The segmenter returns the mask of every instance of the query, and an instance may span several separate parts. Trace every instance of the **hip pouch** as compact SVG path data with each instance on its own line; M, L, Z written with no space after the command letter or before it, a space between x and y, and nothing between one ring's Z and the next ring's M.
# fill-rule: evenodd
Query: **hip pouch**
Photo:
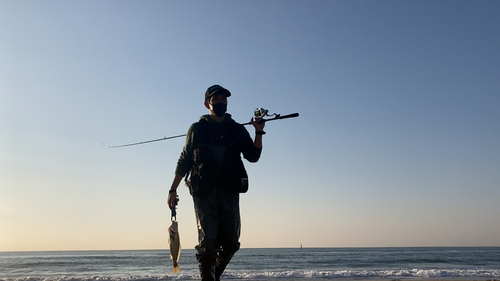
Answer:
M247 193L249 185L248 182L248 175L246 171L240 155L241 154L241 150L238 145L234 144L228 146L227 152L222 167L222 186L227 192L232 193Z
M223 180L222 185L227 192L234 193L247 193L249 185L248 180L248 176L244 166L241 159L238 154L238 156L230 165L225 167L223 171Z

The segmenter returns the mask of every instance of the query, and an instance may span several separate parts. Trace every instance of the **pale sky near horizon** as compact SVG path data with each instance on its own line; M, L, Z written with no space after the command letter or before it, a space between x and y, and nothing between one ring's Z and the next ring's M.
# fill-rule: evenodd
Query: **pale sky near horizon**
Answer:
M258 164L245 163L250 177L250 192L241 196L242 247L355 247L418 246L500 246L500 125L500 1L57 1L0 1L0 251L135 249L167 249L167 232L171 217L165 202L184 138L110 150L100 144L116 145L187 133L188 126L208 111L202 106L205 88L220 83L234 94L229 99L228 111L238 122L248 122L255 108L263 107L280 114L299 113L301 117L267 123L262 156ZM196 243L196 228L191 198L186 188L180 185L178 215L182 247L192 249Z

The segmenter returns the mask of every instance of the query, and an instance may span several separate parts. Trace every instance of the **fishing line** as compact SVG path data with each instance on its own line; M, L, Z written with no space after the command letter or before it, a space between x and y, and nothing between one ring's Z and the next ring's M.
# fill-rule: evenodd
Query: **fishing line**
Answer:
M255 118L262 118L266 116L274 116L273 118L267 119L263 119L259 122L267 122L271 121L284 119L298 117L300 113L294 113L282 116L279 114L273 113L275 114L269 114L267 109L260 108L256 108L258 109L255 109L254 114ZM115 148L131 146L149 143L160 141L177 138L186 136L188 134L181 134L183 135L178 135L174 136L166 137L161 138L152 140L144 141L133 143L120 145L108 146L103 143L100 144L104 146L104 147L109 148ZM249 122L241 125L249 125L253 123Z

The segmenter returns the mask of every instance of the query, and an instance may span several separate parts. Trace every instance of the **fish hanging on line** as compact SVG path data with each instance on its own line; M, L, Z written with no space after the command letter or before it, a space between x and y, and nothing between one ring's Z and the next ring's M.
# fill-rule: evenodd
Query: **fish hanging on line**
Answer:
M178 273L180 272L180 268L178 264L178 263L180 256L181 249L179 232L178 231L178 225L177 221L172 221L172 225L170 226L168 230L169 234L170 256L172 260L173 264L173 271L174 273Z

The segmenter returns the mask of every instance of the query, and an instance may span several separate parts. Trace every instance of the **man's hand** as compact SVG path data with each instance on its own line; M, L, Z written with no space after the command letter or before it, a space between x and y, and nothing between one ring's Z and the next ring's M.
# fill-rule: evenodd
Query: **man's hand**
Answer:
M262 118L252 118L250 122L251 122L254 127L256 131L263 131L264 127L265 127L265 123Z
M183 178L183 175L179 175L175 174L174 179L170 188L168 197L167 202L168 205L170 209L171 209L176 206L179 199L176 191L179 185Z
M174 207L178 204L179 198L176 193L177 192L172 192L174 193L169 193L167 201L167 203L170 209L174 208Z

